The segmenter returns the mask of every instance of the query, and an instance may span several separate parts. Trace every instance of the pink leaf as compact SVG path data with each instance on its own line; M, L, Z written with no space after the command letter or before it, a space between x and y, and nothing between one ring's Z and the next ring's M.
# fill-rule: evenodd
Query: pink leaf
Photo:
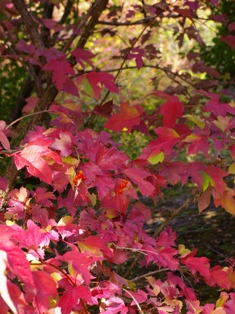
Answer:
M39 98L37 97L29 97L26 99L27 105L24 106L22 112L26 112L27 113L32 111L36 106L38 102Z
M59 150L62 157L65 157L71 154L72 150L73 144L71 136L69 132L61 131L59 134L59 139L56 138L55 141L50 147L56 150Z
M27 167L27 171L33 176L37 177L43 181L49 184L52 182L52 172L48 164L42 157L48 153L49 151L48 149L41 146L33 145L32 145L25 148L19 153L14 154L15 166L16 164L17 169L20 169L26 166Z

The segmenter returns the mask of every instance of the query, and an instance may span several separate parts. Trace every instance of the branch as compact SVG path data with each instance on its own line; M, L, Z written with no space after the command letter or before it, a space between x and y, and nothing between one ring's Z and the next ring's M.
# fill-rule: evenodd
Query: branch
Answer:
M146 17L146 18L132 22L127 22L129 21L125 22L111 21L99 21L98 24L102 25L119 26L125 26L138 25L142 25L147 23L153 18L151 17Z
M169 218L156 230L152 237L155 238L156 238L163 229L181 212L191 203L193 202L196 196L194 195L190 197L190 198L186 200L184 204L179 207L179 208L175 210ZM129 275L131 271L135 266L139 260L142 255L140 252L135 258L130 266L126 272L123 277L125 278Z
M12 0L13 3L15 7L20 14L22 18L24 24L25 24L27 32L30 34L30 37L35 47L39 49L44 50L45 48L42 38L41 38L37 28L37 26L33 20L31 15L28 10L23 0Z

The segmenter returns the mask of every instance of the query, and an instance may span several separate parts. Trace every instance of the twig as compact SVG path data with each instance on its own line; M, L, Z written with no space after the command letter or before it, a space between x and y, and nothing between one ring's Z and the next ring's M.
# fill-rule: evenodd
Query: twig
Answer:
M145 278L145 277L154 275L158 273L165 272L171 269L167 268L163 268L158 270L157 270L149 272L149 273L136 277L135 278L130 280L132 282L138 281L140 279Z
M127 294L131 295L130 296L133 300L135 302L140 314L144 314L144 313L141 308L138 302L131 292L131 291L126 290L128 289L122 288L124 292L125 291Z

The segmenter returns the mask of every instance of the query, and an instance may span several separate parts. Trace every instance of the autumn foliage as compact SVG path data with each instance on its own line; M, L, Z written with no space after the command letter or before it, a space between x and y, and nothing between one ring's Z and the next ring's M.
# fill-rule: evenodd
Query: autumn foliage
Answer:
M12 100L14 107L3 107L0 125L0 152L2 159L0 183L1 200L0 225L0 313L54 314L87 313L143 313L232 314L235 310L235 261L231 258L222 265L212 265L207 257L198 255L197 251L176 243L177 231L170 228L167 223L194 201L200 213L211 204L235 215L235 195L233 177L235 173L235 111L233 78L201 58L200 47L207 45L199 26L227 24L227 33L219 38L234 54L234 23L221 10L219 0L203 1L110 1L106 0L86 1L42 1L5 0L0 3L0 54L2 69L2 102ZM168 187L179 185L187 188L188 199L153 233L146 232L146 224L151 218L153 207L148 206L150 201L155 207L167 192ZM143 136L147 143L136 158L130 146L130 154L121 147L124 134ZM199 283L212 287L218 292L215 303L200 302L195 289ZM175 44L173 56L179 64L169 66L165 37L170 35ZM143 90L129 88L125 80L144 75ZM11 77L12 70L19 85ZM11 91L18 92L18 98L12 95Z

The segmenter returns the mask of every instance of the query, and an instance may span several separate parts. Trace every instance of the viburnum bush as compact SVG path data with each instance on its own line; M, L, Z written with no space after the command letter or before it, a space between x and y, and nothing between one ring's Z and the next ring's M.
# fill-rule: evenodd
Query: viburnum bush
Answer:
M2 164L1 171L7 170L0 178L1 203L0 222L0 301L1 313L56 313L145 313L232 314L235 310L235 261L231 258L223 265L212 266L207 257L197 255L197 249L190 250L182 244L176 245L176 234L165 221L154 233L146 233L145 223L151 219L151 209L147 206L149 199L156 205L170 185L192 186L191 193L185 203L173 212L171 220L192 202L196 202L200 213L212 203L235 216L235 195L233 177L235 173L235 110L233 80L229 75L222 76L219 70L206 65L200 57L200 45L207 45L205 32L200 28L227 22L225 14L210 15L211 6L219 9L220 1L214 0L207 3L196 1L110 1L106 0L84 1L43 0L39 1L5 0L0 3L1 22L0 27L1 38L0 45L2 72L1 84L2 116L0 123L0 135ZM136 159L121 149L118 136L124 134L143 134L147 143ZM218 290L218 300L214 303L201 303L195 291L199 282ZM128 78L140 77L150 75L144 83L148 87L142 90L128 89ZM220 38L232 50L234 46L234 22L228 21L228 34ZM163 37L171 38L174 54L167 55L166 50L169 44ZM175 64L169 65L170 58L175 58ZM10 91L19 92L18 98Z

